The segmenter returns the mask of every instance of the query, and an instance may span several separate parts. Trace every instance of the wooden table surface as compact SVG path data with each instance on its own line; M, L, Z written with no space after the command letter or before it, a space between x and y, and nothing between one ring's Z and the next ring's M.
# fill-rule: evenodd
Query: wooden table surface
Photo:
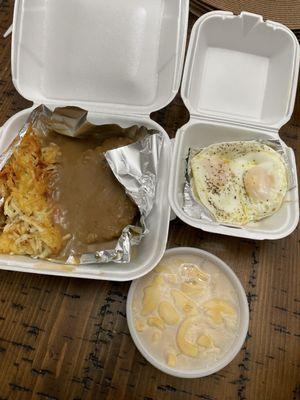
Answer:
M34 399L49 400L126 399L157 400L178 399L223 400L293 400L300 399L300 300L299 229L287 238L277 241L254 241L209 234L187 226L179 220L171 222L168 246L194 246L214 253L230 265L239 277L246 291L250 309L250 325L247 339L241 351L231 364L218 373L206 378L185 380L168 376L155 369L139 354L132 341L127 328L125 306L129 283L115 283L43 276L0 271L0 400ZM2 35L11 23L13 1L0 1L0 126L16 112L27 107L31 104L22 98L12 86L10 71L10 38L3 40ZM173 136L178 128L188 120L188 114L179 97L171 105L152 116ZM300 97L298 93L294 115L290 122L281 129L281 136L296 152L298 165L300 165ZM191 16L190 27L196 19Z

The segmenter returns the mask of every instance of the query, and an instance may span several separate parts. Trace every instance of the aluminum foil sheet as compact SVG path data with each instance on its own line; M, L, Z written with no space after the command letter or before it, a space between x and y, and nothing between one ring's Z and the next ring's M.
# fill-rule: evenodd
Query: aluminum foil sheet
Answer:
M155 197L156 186L160 154L163 143L163 136L160 132L147 135L142 139L130 145L111 150L104 154L115 176L124 187L127 193L138 206L140 213L140 226L134 226L130 225L124 228L115 249L109 250L98 251L94 253L82 255L80 261L81 264L104 262L126 263L130 262L131 248L134 245L138 245L148 230L146 219L152 210ZM69 256L68 263L72 263L73 259Z
M235 225L221 223L217 222L213 215L210 212L195 196L193 189L193 180L190 163L191 159L205 148L190 148L186 160L185 180L183 188L183 204L182 208L185 213L191 217L199 219L205 222L209 222L215 225L229 226L233 226L237 228L243 229L243 227ZM294 169L287 146L279 139L271 139L265 140L256 138L247 140L248 141L257 141L270 147L279 153L284 159L287 169L289 190L293 189L296 185L297 179L296 171Z
M132 144L108 151L105 155L107 161L115 176L124 187L127 193L138 206L140 213L140 218L135 226L129 225L124 228L120 237L116 242L115 247L84 254L74 256L71 248L67 257L63 261L67 264L89 264L114 262L115 263L130 263L132 252L132 246L138 245L144 236L148 233L147 218L152 209L155 199L156 187L160 155L164 140L161 132L134 125L128 128L122 128L116 124L96 125L87 122L87 111L74 107L56 108L53 112L42 104L33 111L27 121L11 144L0 156L0 171L4 166L15 149L20 143L30 126L35 132L45 133L50 130L60 134L75 137L83 137L90 134L97 135L106 138L116 132L125 131L128 136L138 140ZM61 259L48 259L49 261L62 263ZM4 202L3 197L0 201Z

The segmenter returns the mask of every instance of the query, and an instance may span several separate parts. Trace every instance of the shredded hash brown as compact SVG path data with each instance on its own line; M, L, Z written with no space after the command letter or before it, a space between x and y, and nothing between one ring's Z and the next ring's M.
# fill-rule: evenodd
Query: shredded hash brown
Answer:
M39 138L29 128L18 147L15 148L12 155L0 173L0 196L5 200L2 206L1 215L0 253L26 255L44 258L58 254L62 246L63 239L59 228L53 221L53 204L48 192L48 185L50 176L54 169L59 153L59 147L54 144L42 148Z

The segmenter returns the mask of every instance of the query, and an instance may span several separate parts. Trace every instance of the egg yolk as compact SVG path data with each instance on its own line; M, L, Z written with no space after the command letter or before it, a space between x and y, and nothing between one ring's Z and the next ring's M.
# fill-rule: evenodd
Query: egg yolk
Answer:
M255 166L250 169L245 173L244 178L244 183L246 191L249 197L255 200L260 201L267 201L270 197L270 191L274 188L275 180L274 175L261 166Z

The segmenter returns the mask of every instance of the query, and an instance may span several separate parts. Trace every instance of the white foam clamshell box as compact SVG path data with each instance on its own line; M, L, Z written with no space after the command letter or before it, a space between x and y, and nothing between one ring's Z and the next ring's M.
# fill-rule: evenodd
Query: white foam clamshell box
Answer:
M241 228L231 227L190 217L182 210L185 163L189 148L201 148L215 143L238 140L279 138L279 128L289 120L293 110L299 70L299 45L295 36L286 26L270 21L264 21L261 16L244 12L237 16L229 12L215 11L206 14L197 20L193 28L186 60L181 93L184 102L190 113L190 121L177 132L175 141L170 180L169 197L172 209L182 220L192 226L211 232L254 239L278 239L289 235L297 226L299 217L298 186L289 191L283 205L278 212L269 217ZM293 150L285 146L291 160L292 168L296 171L295 159Z
M149 272L159 261L164 253L168 235L170 211L167 184L169 177L171 150L171 141L162 127L150 119L150 113L167 105L174 97L178 91L181 79L185 48L188 17L188 0L51 0L16 0L13 25L12 58L12 74L14 85L21 95L34 103L33 108L24 110L10 118L3 127L0 142L0 152L10 143L24 123L34 107L42 103L51 108L68 105L77 105L89 111L88 120L97 124L108 123L117 123L124 127L138 124L161 131L165 137L165 144L162 153L156 199L153 209L148 219L149 232L138 247L135 247L134 256L129 264L86 265L69 268L65 266L24 257L0 255L0 267L9 270L75 277L122 281L135 279Z
M17 113L4 124L0 140L0 153L11 142L28 117L33 108L42 103L52 109L57 106L76 105L88 110L88 119L95 123L117 123L124 127L139 124L162 131L165 138L155 205L148 221L150 232L136 249L131 263L125 265L113 264L70 267L24 257L0 255L0 267L8 270L74 277L121 281L136 279L152 270L164 254L168 234L170 210L167 193L170 179L169 197L172 207L178 216L189 224L209 231L256 238L285 236L294 228L298 218L297 187L289 194L293 201L273 217L265 220L259 228L242 230L205 224L188 219L181 210L185 152L189 146L205 146L218 141L241 139L248 137L278 137L278 130L291 116L295 96L299 59L299 49L293 34L284 26L263 20L260 16L244 13L238 16L222 12L210 13L199 19L194 28L188 53L182 89L182 96L191 114L191 119L176 135L173 163L170 176L171 143L163 128L149 118L150 113L165 106L174 98L180 86L186 39L189 0L65 0L16 0L13 25L12 56L12 74L14 85L22 96L33 102L33 107Z

